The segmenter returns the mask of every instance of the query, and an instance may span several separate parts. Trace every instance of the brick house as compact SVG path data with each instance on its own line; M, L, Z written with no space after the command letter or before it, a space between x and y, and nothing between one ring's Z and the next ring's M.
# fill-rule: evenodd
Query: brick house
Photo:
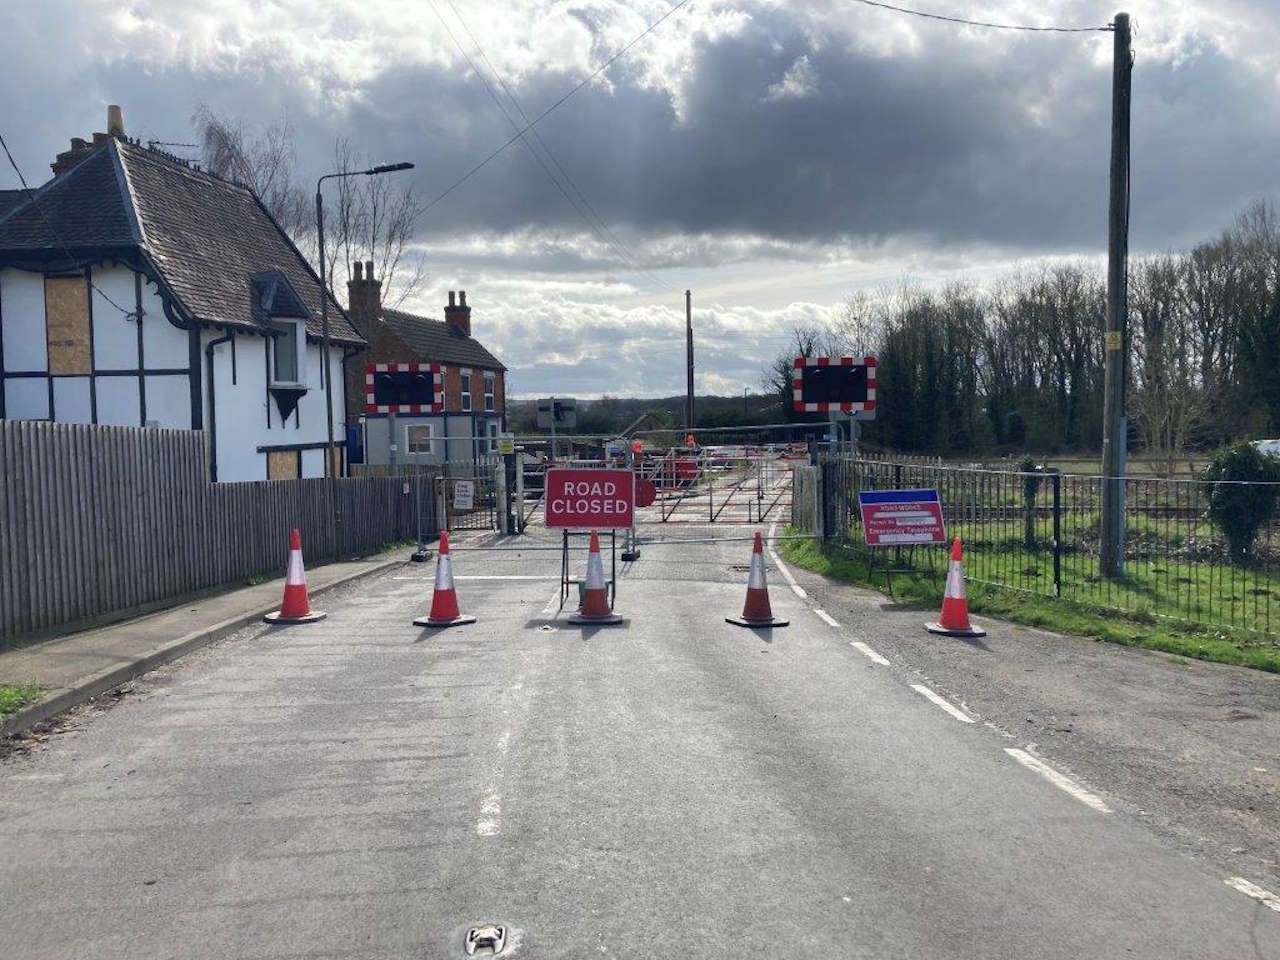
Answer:
M471 314L465 291L449 292L443 321L384 307L381 301L382 281L375 278L372 261L353 264L353 278L348 282L349 306L346 316L369 343L368 349L347 360L347 424L358 425L359 434L349 428L349 441L360 446L364 463L376 464L431 463L469 461L498 451L498 436L505 428L505 366L471 334Z

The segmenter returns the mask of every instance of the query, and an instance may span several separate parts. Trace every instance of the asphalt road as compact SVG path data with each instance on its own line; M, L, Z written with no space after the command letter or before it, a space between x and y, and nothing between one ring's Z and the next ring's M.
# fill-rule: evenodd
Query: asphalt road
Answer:
M1230 958L1280 957L1280 913L1227 884L1222 868L1145 823L1122 793L1064 774L1028 744L958 704L880 642L873 614L815 609L769 564L774 608L793 625L757 633L723 623L743 604L747 544L649 546L621 580L617 608L628 620L619 628L575 628L553 613L558 555L517 549L455 554L461 605L481 622L442 632L410 625L428 606L432 566L407 567L325 596L329 619L306 627L254 628L152 675L109 710L83 710L63 732L0 765L0 939L5 957L461 957L465 929L485 920L509 925L512 957Z

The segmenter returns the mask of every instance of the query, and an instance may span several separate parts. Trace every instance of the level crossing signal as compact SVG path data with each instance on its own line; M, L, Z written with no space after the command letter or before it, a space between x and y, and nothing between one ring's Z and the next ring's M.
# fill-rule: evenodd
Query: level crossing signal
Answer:
M793 407L796 412L841 412L851 414L860 414L865 418L873 417L876 406L876 358L866 355L859 364L853 357L800 357L795 359L792 385L793 391Z

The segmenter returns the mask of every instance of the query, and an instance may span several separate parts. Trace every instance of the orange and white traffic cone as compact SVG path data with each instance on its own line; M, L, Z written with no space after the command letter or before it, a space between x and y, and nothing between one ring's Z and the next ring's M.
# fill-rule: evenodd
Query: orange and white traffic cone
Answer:
M315 622L326 617L325 613L310 610L306 578L301 547L300 531L295 528L291 532L282 604L280 609L263 617L266 622L276 624L287 624Z
M762 537L760 532L756 530L749 571L746 601L741 617L725 617L726 622L747 627L779 627L789 625L789 620L774 617L771 610L765 573Z
M953 542L950 566L939 621L927 623L926 627L929 632L942 635L964 637L982 637L986 635L986 631L970 624L962 558L962 543L960 538L956 537Z
M590 535L585 594L581 608L568 618L568 622L575 624L608 625L623 623L623 618L613 612L609 604L607 587L604 576L597 531L592 530Z
M461 615L454 585L448 535L447 531L441 531L431 609L427 617L414 619L414 625L429 627L446 627L467 624L476 622L476 617L468 615Z

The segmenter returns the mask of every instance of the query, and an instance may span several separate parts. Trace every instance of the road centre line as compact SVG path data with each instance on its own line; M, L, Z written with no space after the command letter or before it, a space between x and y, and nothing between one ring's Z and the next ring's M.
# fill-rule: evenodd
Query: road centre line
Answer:
M889 661L863 641L850 641L850 645L877 664L884 666L891 665Z
M1263 888L1258 886L1243 878L1233 877L1223 880L1228 886L1258 901L1272 910L1280 913L1280 897Z
M822 609L815 609L815 614L826 623L830 626L837 629L841 626L839 623Z
M928 687L922 684L910 684L911 688L942 709L956 719L966 723L974 723L975 719L955 706Z
M1113 812L1102 799L1086 790L1072 780L1025 751L1017 748L1005 748L1005 752L1019 763L1038 774L1076 799L1100 813L1108 813Z

